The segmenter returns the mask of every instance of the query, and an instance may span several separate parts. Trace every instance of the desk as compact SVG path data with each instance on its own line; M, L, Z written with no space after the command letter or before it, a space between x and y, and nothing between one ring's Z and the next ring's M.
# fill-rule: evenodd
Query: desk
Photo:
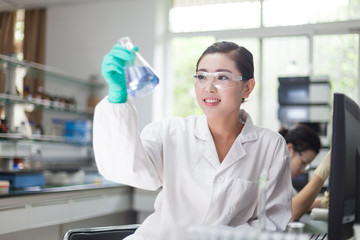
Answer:
M305 225L304 230L305 233L324 233L328 231L328 225L327 221L313 220L312 219L310 215L311 214L305 214L300 220L301 223L302 221Z
M132 187L116 184L86 184L81 185L51 188L36 188L18 191L11 191L5 195L0 195L0 217L1 221L0 228L0 234L4 234L19 231L62 224L116 213L129 211L132 207ZM121 224L121 219L118 223Z

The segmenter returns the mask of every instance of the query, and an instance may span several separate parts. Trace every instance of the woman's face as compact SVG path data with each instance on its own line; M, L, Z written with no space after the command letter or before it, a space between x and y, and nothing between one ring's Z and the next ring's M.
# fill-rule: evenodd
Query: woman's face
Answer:
M289 148L290 152L290 156L291 158L290 162L291 174L292 178L294 178L298 177L305 172L306 167L313 161L316 156L316 152L310 149L303 151L295 151L294 148Z
M209 118L228 117L234 115L237 119L239 112L240 106L243 98L247 98L250 94L255 84L254 78L246 81L240 81L237 86L223 89L217 89L214 85L209 82L203 89L195 85L195 89L197 101L205 115ZM200 61L198 65L198 71L201 71L209 73L222 72L227 72L241 77L241 73L237 69L233 60L227 55L223 53L206 54Z

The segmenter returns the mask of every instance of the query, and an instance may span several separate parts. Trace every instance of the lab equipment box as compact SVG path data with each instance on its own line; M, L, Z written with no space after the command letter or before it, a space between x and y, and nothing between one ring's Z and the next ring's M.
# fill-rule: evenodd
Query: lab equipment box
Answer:
M41 172L27 171L3 171L1 172L0 173L0 180L8 180L10 183L10 188L22 188L40 186L44 186L46 182L45 183L45 178L43 173Z

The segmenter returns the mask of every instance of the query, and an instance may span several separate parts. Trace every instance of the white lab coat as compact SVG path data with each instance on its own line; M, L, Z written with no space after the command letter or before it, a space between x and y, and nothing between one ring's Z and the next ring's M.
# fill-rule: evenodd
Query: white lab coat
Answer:
M241 110L240 119L244 121L245 125L222 163L220 164L212 136L209 130L205 116L182 118L175 118L154 122L145 127L139 137L136 111L131 97L125 104L112 104L105 98L96 106L94 118L94 137L93 142L96 162L100 173L109 180L143 189L154 190L163 187L155 201L155 212L145 220L135 234L126 239L173 240L184 240L187 227L194 225L208 225L212 226L225 225L235 227L244 227L257 226L258 222L257 212L258 190L258 179L263 168L268 175L266 195L266 226L268 230L280 231L284 230L291 217L291 197L292 189L289 164L289 156L288 149L283 138L277 133L267 129L254 126L250 117L245 111Z

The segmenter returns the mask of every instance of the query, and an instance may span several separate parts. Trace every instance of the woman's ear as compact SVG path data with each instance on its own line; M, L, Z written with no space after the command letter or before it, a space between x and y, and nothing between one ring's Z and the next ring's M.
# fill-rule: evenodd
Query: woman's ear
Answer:
M244 96L242 97L247 98L248 98L250 94L253 90L255 86L255 80L256 79L252 78L250 79L246 81L245 80L244 92Z

